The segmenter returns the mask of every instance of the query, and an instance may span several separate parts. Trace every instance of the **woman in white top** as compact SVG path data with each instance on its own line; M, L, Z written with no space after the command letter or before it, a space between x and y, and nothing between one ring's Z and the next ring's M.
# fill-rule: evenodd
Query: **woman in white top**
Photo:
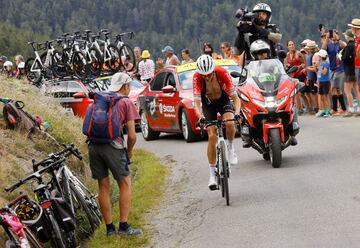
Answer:
M144 50L142 53L142 59L139 64L138 67L140 78L142 81L146 81L149 82L153 77L155 73L155 65L154 61L150 59L150 54L148 50Z

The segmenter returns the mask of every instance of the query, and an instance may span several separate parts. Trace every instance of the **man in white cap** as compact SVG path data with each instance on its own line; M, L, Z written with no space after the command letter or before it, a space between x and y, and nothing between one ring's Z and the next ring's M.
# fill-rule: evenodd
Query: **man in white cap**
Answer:
M352 31L355 36L355 69L356 81L358 86L358 90L360 93L360 44L360 19L356 19L358 18L352 20L351 24L348 24Z
M139 235L143 232L138 229L134 229L127 223L128 219L131 202L131 183L130 170L128 166L128 159L131 159L133 148L136 142L135 121L140 119L135 107L129 98L125 97L116 102L117 114L119 112L118 121L127 126L127 145L125 146L123 137L118 137L109 144L89 143L88 147L89 151L89 158L92 177L98 181L99 189L98 198L101 210L106 226L106 234L109 236L117 233L131 235ZM118 232L112 221L111 205L110 200L110 186L109 169L117 182L120 192L119 198L120 216L120 222ZM130 91L130 84L132 80L126 73L120 72L113 75L110 86L108 90L121 96L128 96Z

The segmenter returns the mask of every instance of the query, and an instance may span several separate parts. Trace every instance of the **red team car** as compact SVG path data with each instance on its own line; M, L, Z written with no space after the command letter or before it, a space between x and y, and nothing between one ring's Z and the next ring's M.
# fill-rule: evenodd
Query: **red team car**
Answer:
M138 105L140 109L141 123L141 128L142 134L145 140L152 140L158 138L160 132L173 133L182 133L186 142L191 142L200 138L200 128L196 126L196 116L194 108L193 87L193 75L196 69L196 63L190 63L176 67L169 67L159 70L149 84L139 96L138 101ZM240 67L232 60L215 60L216 65L224 67L229 73L233 71L241 71ZM237 85L238 79L233 79L234 84Z

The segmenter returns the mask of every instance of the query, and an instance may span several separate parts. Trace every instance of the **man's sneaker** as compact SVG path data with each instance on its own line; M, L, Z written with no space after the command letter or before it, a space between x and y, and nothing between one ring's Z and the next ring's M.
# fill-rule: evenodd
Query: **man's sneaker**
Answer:
M116 234L117 232L116 233L116 229L114 226L114 229L107 230L106 232L106 236L110 236Z
M325 110L319 110L316 114L315 116L318 117L322 117L326 114Z
M141 229L134 229L130 226L132 225L128 225L126 229L121 229L119 228L118 232L119 234L132 235L142 235L143 233Z
M238 159L236 153L235 154L235 149L231 149L227 150L229 151L229 160L230 164L236 164L238 163Z
M209 180L209 184L208 185L209 189L213 191L217 189L217 185L216 181L215 176L210 176Z

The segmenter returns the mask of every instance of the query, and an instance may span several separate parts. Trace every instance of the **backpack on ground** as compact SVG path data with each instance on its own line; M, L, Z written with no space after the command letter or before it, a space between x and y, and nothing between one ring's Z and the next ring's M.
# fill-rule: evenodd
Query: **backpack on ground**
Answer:
M40 127L41 123L41 119L40 122L36 119L40 117L35 117L31 115L23 109L24 105L24 103L20 101L9 100L4 106L3 109L3 114L7 127L7 128L14 129L21 129L25 130L29 132L34 132L35 127Z
M119 100L127 96L120 96L115 93L103 92L98 92L93 95L94 103L88 107L87 111L82 128L82 132L88 137L88 141L92 143L101 143L105 144L110 143L115 139L123 136L122 129L122 123L118 122L120 113L118 111L117 104Z

